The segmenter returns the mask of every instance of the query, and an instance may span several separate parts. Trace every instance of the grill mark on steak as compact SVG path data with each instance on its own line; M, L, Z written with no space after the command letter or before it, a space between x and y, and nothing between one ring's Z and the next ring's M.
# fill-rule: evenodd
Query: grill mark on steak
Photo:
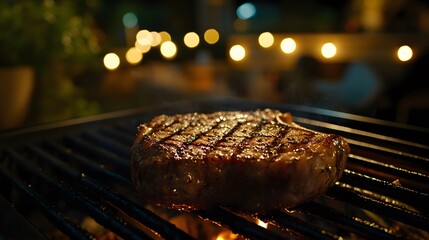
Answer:
M233 134L240 125L239 123L233 122L232 121L233 126L229 125L225 126L226 124L220 121L218 125L217 126L225 127L226 129L230 128L224 135L220 136L214 144L210 145L207 146L207 150L205 154L205 156L208 156L215 148L219 146L221 142L223 142L229 137Z
M252 125L254 124L242 124L244 123L240 124L245 127L241 132L238 133L244 135L243 139L238 145L235 149L236 149L235 153L233 155L233 160L236 160L241 158L248 159L256 159L257 152L255 148L256 144L254 141L253 142L255 144L250 144L258 134L260 130L264 124L265 120L259 120L253 127ZM247 125L248 128L246 128Z
M225 122L221 119L215 123L212 127L205 132L199 135L188 147L193 148L198 148L203 150L201 153L200 158L203 159L210 155L211 152L218 146L220 142L225 141L225 139L229 137L232 133L234 133L239 126L239 124L233 121ZM221 135L218 134L221 133Z
M171 129L173 125L177 124L181 124L180 123L176 118L175 120L170 122L166 124L164 123L166 122L162 123L155 124L155 126L153 126L153 129L149 129L150 133L145 136L145 138L152 140L154 143L158 143L164 140L169 138L174 135L180 130L179 128L175 128ZM143 126L139 126L139 130L140 132L140 128Z
M234 115L220 116L215 119L205 119L197 121L193 120L193 115L189 114L182 118L175 118L171 121L166 123L162 122L157 124L151 133L145 136L148 140L152 140L158 145L164 145L168 148L175 149L176 157L181 158L185 157L190 158L204 159L208 157L216 159L223 158L227 160L250 159L248 160L267 159L276 154L289 151L298 148L300 144L306 144L310 141L317 141L314 137L314 133L291 125L281 124L269 119Z
M215 125L211 125L211 126L206 128L202 131L196 132L191 130L195 130L195 126L191 125L193 124L188 125L188 128L190 128L190 136L192 136L189 141L183 142L178 150L179 151L181 152L182 156L186 154L187 151L191 151L192 154L190 155L194 155L192 151L194 148L189 146L198 145L202 148L198 149L197 148L194 150L200 150L203 155L206 156L206 152L209 151L210 144L196 144L194 143L198 141L205 136L207 136L207 133L211 131L219 125L219 122L216 122Z
M252 112L218 112L210 114L187 114L155 117L152 121L141 125L135 142L132 148L132 175L133 181L143 197L158 205L175 208L188 208L205 209L217 205L250 211L263 211L283 207L292 207L321 195L341 176L350 149L344 139L336 135L317 132L302 127L294 123L279 111L266 109Z
M280 129L276 136L271 143L266 148L267 156L268 154L267 158L276 154L277 154L282 147L281 142L280 140L284 138L291 128L289 126L285 126L281 129Z

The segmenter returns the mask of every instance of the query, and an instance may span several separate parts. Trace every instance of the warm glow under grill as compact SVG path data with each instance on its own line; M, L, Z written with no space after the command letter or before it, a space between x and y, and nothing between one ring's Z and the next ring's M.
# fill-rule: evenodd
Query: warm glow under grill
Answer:
M427 132L416 129L403 127L337 112L294 106L276 106L264 103L233 99L181 102L168 107L134 111L93 118L50 128L13 132L2 136L3 141L0 153L0 197L15 207L10 211L17 211L36 229L46 236L66 236L72 239L86 238L85 228L93 235L99 234L126 239L154 238L203 239L295 239L301 237L313 239L333 238L337 239L362 238L392 239L417 236L423 239L428 236L429 223L428 210L429 192L428 147ZM133 190L130 175L129 149L134 140L136 125L160 113L169 114L189 112L204 112L230 109L245 110L275 106L284 112L292 112L295 122L310 128L342 135L348 139L352 152L342 178L321 198L289 210L281 209L253 215L241 213L219 207L202 211L183 211L169 210L146 204ZM34 211L38 216L37 220L32 218ZM18 225L23 230L27 223ZM11 220L0 224L10 224Z

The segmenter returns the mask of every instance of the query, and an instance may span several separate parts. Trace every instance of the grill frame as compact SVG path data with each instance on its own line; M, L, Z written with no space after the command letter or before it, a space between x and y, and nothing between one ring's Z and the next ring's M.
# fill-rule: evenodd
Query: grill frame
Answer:
M429 182L429 145L429 130L421 128L344 113L315 108L241 99L209 98L107 114L3 133L0 137L0 152L1 165L0 184L2 188L0 197L10 203L22 216L29 206L28 199L19 199L15 195L23 195L36 201L35 209L66 235L79 239L88 237L88 233L77 228L75 223L70 223L58 213L68 209L58 209L54 204L45 203L44 190L27 186L35 179L64 194L86 212L111 230L126 238L161 238L191 239L188 235L140 204L138 197L133 195L129 178L129 145L133 140L137 125L142 122L150 120L154 115L196 112L207 112L231 110L250 110L270 108L291 112L298 124L319 131L336 133L345 137L351 144L352 151L347 168L340 182L345 180L347 184L337 184L324 196L316 202L310 202L288 212L278 210L254 216L265 221L269 221L276 231L264 229L245 217L222 208L218 208L208 211L194 211L195 215L226 227L250 239L299 238L335 239L339 237L338 232L361 234L368 238L396 239L403 236L373 222L366 222L356 216L345 214L331 205L338 201L350 205L369 210L383 216L411 225L416 229L429 229L429 210L425 203L429 201L429 188L424 182ZM378 191L383 195L404 201L421 211L412 211L397 204L371 197L365 193L356 191L356 187ZM114 208L119 208L119 212L129 216L123 221ZM407 186L391 184L396 177ZM315 220L323 222L323 227L310 223ZM141 223L152 230L141 232ZM22 172L32 173L28 179L21 176ZM335 226L335 231L324 230L325 226ZM412 161L412 167L405 163ZM106 167L100 165L104 160ZM58 180L56 174L62 175Z

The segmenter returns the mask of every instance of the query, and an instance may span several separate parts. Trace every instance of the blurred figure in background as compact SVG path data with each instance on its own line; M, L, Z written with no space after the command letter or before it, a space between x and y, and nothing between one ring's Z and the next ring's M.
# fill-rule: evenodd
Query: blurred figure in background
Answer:
M283 79L279 80L279 90L281 93L281 100L287 103L296 104L312 105L316 102L319 97L313 89L314 82L318 76L318 69L320 63L313 57L303 55L297 62L294 71L290 75Z
M394 110L396 108L396 121L406 123L429 127L427 119L429 116L429 82L428 78L429 56L429 51L427 51L418 58L409 67L405 72L398 86L391 91L390 96Z
M381 79L373 69L365 63L357 61L358 62L347 63L336 79L326 79L322 72L323 64L313 57L304 56L298 60L297 65L291 75L285 80L281 81L279 87L282 94L282 100L287 103L305 105L325 108L333 110L357 113L367 115L373 115L377 108L377 102L383 90L383 85Z
M314 85L314 90L320 97L318 105L335 110L350 112L367 115L373 115L378 106L377 101L381 94L383 88L381 80L377 75L373 69L363 62L354 62L349 64L348 64L340 80L335 82L317 81Z

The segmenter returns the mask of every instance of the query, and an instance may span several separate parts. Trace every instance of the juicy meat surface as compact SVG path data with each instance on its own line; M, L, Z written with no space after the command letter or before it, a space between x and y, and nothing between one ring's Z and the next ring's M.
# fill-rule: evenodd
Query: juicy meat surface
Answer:
M137 135L131 150L132 179L139 194L148 202L165 207L181 209L207 209L214 206L222 206L247 212L257 212L280 208L292 207L313 199L325 193L342 175L350 149L346 141L339 135L321 133L301 127L293 122L290 114L270 109L244 112L238 111L217 112L208 114L197 113L157 116L149 122L139 126Z

